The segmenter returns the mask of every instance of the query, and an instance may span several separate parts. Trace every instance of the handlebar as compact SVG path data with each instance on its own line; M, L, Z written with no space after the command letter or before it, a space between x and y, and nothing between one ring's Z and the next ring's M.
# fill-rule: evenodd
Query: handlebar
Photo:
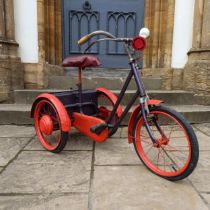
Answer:
M84 36L78 41L78 45L82 45L89 41L93 36L99 35L103 35L109 38L115 39L116 37L114 36L110 33L105 31L99 30L97 31L95 31L89 34Z
M142 28L139 33L139 36L132 38L116 38L115 36L108 32L100 30L96 31L93 32L84 36L78 41L78 45L82 45L89 41L93 36L102 35L106 36L106 38L102 38L95 41L90 44L89 45L84 51L85 54L94 44L95 44L102 41L111 41L122 42L124 43L128 54L130 58L132 58L130 46L132 44L133 49L136 50L141 51L146 47L146 43L145 39L146 39L150 36L150 32L149 29L145 28Z
M78 41L78 45L82 45L89 41L93 36L99 35L103 35L107 37L111 40L116 41L126 42L127 41L131 39L127 38L116 38L115 36L108 32L102 30L98 30L84 36ZM142 28L139 33L139 36L145 38L143 39L147 39L150 35L150 32L148 28Z

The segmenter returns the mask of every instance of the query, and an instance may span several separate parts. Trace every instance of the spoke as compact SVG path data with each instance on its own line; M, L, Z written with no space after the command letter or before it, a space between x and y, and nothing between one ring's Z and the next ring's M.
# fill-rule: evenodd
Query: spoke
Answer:
M173 164L174 165L178 168L179 168L177 164L170 156L167 152L168 151L164 151L166 150L162 147L162 149L166 155L171 161ZM173 167L173 169L174 169L174 168Z
M175 139L176 138L177 139L186 138L186 136L173 136L175 137L170 137L170 139Z
M164 167L164 172L165 170L166 162L164 153L163 155ZM162 149L162 148L161 147L161 149Z
M159 153L158 151L158 154L155 154L151 161L153 163L154 160L158 157Z
M147 151L145 154L148 155L152 148L153 148L153 144Z
M175 123L173 126L174 127L172 127L170 132L169 135L168 139L170 139L171 135L173 130L176 125Z
M153 142L150 142L143 140L140 141L142 142L149 145L153 144Z
M161 152L159 148L157 149L159 150L158 153L157 166L159 169L158 165L160 153Z
M148 135L144 134L140 134L140 136L146 138L146 139L150 138Z
M43 110L44 114L45 114L49 113L46 111L45 104L44 104L42 108L43 108Z
M59 122L58 118L53 116L49 116L56 122Z
M169 145L167 145L168 147L172 149L173 150L170 150L166 149L166 151L174 152L178 152L185 156L186 154L185 153L190 151L186 150L179 150L175 148L177 147L173 147Z

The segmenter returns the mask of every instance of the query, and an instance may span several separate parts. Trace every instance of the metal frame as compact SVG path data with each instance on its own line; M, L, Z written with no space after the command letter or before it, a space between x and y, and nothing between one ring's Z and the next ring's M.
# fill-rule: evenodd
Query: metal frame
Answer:
M156 140L150 127L146 117L147 113L147 105L146 100L147 102L147 97L143 83L141 79L141 77L138 71L139 70L135 61L135 59L133 59L131 54L129 52L129 56L131 60L130 64L131 68L131 70L123 86L117 101L114 106L109 119L107 123L110 128L109 132L109 136L110 136L116 132L119 126L134 103L139 96L140 98L141 114L144 119L145 125L149 135L151 139L154 144L156 143ZM134 76L136 83L137 87L137 91L136 93L129 102L124 110L122 114L115 124L113 125L110 124L114 118L116 111L119 105L122 100L126 90L133 76ZM129 51L128 47L126 47L128 51Z

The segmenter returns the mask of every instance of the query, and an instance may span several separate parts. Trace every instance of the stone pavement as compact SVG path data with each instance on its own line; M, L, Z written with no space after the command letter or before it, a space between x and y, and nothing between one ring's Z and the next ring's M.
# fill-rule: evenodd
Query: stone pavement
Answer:
M128 145L126 135L127 135L126 128L120 128L113 138L102 144L94 143L75 131L71 132L67 146L63 152L59 154L53 154L43 150L35 136L33 127L15 126L4 125L0 127L0 209L13 210L98 210L206 210L210 209L210 124L200 124L194 126L200 145L200 159L197 167L193 174L187 179L174 183L163 179L156 176L150 172L143 166L135 153L133 145Z

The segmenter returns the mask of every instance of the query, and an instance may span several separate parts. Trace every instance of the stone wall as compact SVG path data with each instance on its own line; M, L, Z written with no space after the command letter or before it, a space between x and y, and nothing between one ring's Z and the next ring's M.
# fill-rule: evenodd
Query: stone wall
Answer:
M197 96L200 103L205 104L210 104L210 20L210 0L197 0L195 4L194 22L193 43L193 47L188 54L189 58L188 62L184 70L184 76L183 80L184 88L187 90L193 91Z
M143 60L145 71L145 75L153 69L157 71L161 68L160 75L163 80L162 84L162 88L169 90L172 88L172 79L173 73L171 67L172 48L173 36L174 18L175 4L175 0L161 0L157 1L149 0L145 0L145 27L149 28L151 32L151 36L148 42L147 48L144 52L144 60Z
M48 86L49 77L53 75L55 76L56 75L58 76L63 75L63 71L64 71L62 67L58 65L53 65L43 62L44 63L32 64L24 64L24 76L25 88L30 89L36 89L47 88ZM43 72L43 74L42 76L38 76L37 72Z
M37 0L38 32L39 61L38 64L25 64L25 88L37 88L39 89L48 87L48 77L51 75L59 75L63 73L63 69L61 68L62 56L62 47L61 24L61 0Z
M13 0L0 0L0 102L8 100L12 98L12 94L14 89L19 89L23 88L24 83L23 76L23 67L21 63L20 59L17 55L18 44L15 41L14 22Z

